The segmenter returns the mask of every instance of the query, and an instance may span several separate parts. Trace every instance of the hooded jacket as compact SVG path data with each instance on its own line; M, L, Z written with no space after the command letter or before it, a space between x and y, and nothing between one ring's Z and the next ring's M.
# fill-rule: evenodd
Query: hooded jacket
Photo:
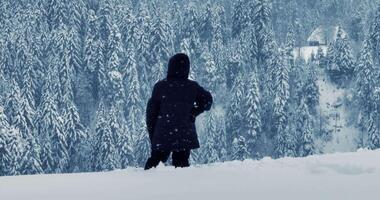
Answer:
M210 109L213 101L211 94L202 87L196 82L188 79L190 68L190 62L187 55L181 53L173 56L169 61L168 66L167 77L157 82L153 89L152 95L148 102L146 112L146 122L150 140L151 140L152 150L158 150L169 151L200 148L195 126L195 118L203 112Z

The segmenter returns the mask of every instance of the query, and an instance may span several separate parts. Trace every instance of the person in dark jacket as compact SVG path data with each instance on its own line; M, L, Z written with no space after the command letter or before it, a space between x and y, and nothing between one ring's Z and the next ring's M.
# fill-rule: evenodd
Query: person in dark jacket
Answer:
M201 113L210 109L213 101L212 95L196 82L188 79L189 75L190 65L189 57L185 54L179 53L170 58L168 65L167 77L157 82L154 86L151 98L148 101L146 113L146 122L151 144L151 157L146 161L145 170L155 167L161 162L166 162L168 159L171 152L172 154L172 164L176 167L189 167L189 158L191 149L200 148L195 126L195 119Z

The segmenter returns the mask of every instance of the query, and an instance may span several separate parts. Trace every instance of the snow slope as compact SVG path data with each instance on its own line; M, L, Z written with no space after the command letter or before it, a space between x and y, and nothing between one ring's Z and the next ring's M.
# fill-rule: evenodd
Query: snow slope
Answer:
M346 95L347 91L346 89L339 88L334 84L329 81L326 74L320 73L317 83L319 87L320 97L319 99L320 103L319 105L320 113L322 113L323 117L327 119L327 129L332 133L332 139L323 147L323 152L327 153L340 152L349 152L357 150L357 141L359 138L360 131L352 124L349 123L349 109L343 102Z
M259 161L246 160L242 162L238 161L202 166L197 166L186 169L175 169L171 167L160 166L156 169L149 171L144 171L140 169L130 169L101 173L22 176L16 177L0 177L0 199L6 200L140 200L164 199L169 200L204 200L208 199L223 200L239 199L292 200L325 200L378 199L380 180L380 150L376 151L363 150L353 153L340 153L325 155L312 156L305 158L286 158L275 160L265 158Z

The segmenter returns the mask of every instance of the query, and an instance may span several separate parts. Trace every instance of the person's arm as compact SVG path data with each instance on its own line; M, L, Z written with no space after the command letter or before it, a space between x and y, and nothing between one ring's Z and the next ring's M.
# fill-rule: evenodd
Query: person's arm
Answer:
M157 99L157 87L155 86L152 93L152 97L148 100L146 111L146 122L147 128L149 135L150 140L152 141L155 127L159 113L160 105L159 101Z
M213 100L211 93L206 90L202 87L198 85L197 89L197 93L194 106L193 107L191 111L191 119L194 123L196 117L205 111L210 110L211 106L212 106Z

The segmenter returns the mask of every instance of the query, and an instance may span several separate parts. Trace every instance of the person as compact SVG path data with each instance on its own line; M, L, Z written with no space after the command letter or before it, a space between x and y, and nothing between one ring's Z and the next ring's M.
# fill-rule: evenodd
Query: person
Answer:
M189 80L190 62L189 57L185 54L179 53L170 58L168 65L167 76L166 78L157 82L154 86L151 97L148 102L146 112L146 123L151 145L151 157L146 161L145 170L155 167L161 162L166 162L172 152L172 165L175 167L189 167L189 159L191 150L200 147L195 126L195 119L201 113L210 109L213 101L211 93L207 91L195 81Z

